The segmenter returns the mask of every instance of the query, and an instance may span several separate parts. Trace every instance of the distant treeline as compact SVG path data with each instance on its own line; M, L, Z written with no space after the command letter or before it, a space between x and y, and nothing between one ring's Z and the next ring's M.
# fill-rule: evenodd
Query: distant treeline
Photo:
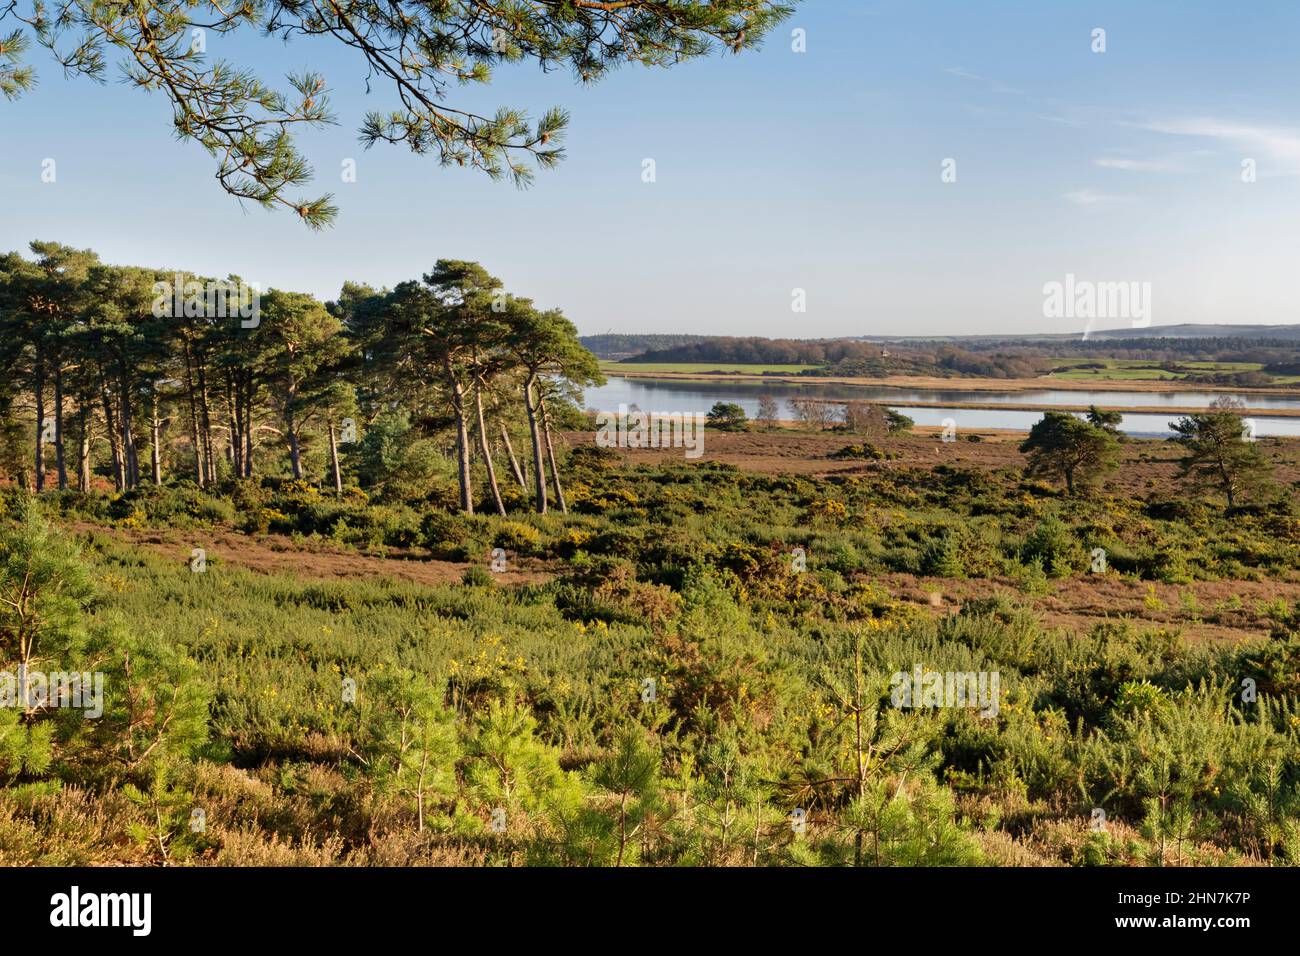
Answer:
M794 364L817 365L880 356L880 344L848 339L803 340L748 337L697 338L691 342L661 347L637 356L639 362L715 362L761 364Z
M706 336L694 335L607 333L580 337L581 344L601 359L623 359L653 350L666 349L705 340Z
M883 343L857 338L815 339L774 339L761 337L612 335L583 338L583 344L601 356L639 362L769 364L806 365L805 375L859 375L874 376L910 374L950 377L1020 378L1044 374L1059 359L1076 357L1085 359L1120 356L1189 374L1194 380L1224 384L1267 385L1269 375L1297 374L1297 346L1287 340L1233 337L1151 339L1019 339L901 340ZM1184 363L1195 361L1257 363L1265 366L1262 372L1219 373L1189 369Z
M945 376L984 376L998 378L1012 378L1037 374L1041 366L1031 359L1003 353L980 354L948 344L936 345L928 349L909 346L884 345L859 339L832 339L810 340L716 337L637 355L636 362L791 364L810 366L804 374L849 374L864 375L915 374Z
M1056 358L1078 356L1112 356L1122 353L1125 358L1155 361L1184 361L1253 362L1264 364L1296 360L1298 343L1282 339L1228 337L1207 338L1121 338L1050 340L1032 339L1026 342L1013 339L961 342L960 347L973 351L1010 351L1024 355ZM907 342L908 347L921 347L921 342Z

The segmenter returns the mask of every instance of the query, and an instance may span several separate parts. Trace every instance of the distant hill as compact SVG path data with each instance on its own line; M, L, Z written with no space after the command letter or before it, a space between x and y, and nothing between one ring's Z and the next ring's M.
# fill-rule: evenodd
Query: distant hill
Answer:
M1135 328L1131 327L1093 330L1088 333L1088 340L1173 339L1184 340L1213 339L1247 339L1257 341L1300 341L1300 324L1271 325L1251 324L1205 324L1184 323L1171 325ZM1081 340L1083 336L1078 332L1064 333L1008 333L926 336L904 336L892 335L855 337L890 342L927 342L931 343L947 341L968 343L983 342L1041 342Z
M802 339L739 339L729 336L669 334L610 333L580 337L582 344L601 359L620 360L654 352L656 361L689 361L692 351L709 354L701 360L722 360L711 349L688 349L707 343L722 347L725 343L745 342L784 343L787 349L816 351L831 343L859 342L896 343L912 342L932 344L948 342L971 346L981 343L1010 343L1025 344L1082 341L1081 333L1007 333L927 336L865 335ZM1088 333L1088 341L1145 340L1155 339L1188 340L1216 339L1285 342L1300 342L1300 324L1273 325L1251 324L1184 324L1095 330ZM796 358L761 357L755 354L748 361L800 361ZM746 359L727 358L728 362Z
M1294 341L1300 341L1300 324L1276 325L1197 324L1185 323L1173 325L1101 330L1090 333L1089 338L1107 339L1126 338L1178 338L1185 339L1208 338L1243 338Z

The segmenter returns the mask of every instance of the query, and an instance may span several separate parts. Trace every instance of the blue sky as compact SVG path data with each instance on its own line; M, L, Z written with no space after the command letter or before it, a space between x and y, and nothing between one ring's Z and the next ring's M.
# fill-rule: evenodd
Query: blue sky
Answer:
M41 83L17 104L0 103L4 134L0 152L0 248L19 249L35 237L95 248L107 261L184 268L333 297L344 278L389 285L424 272L440 257L478 259L517 292L566 311L583 332L642 331L784 336L1080 331L1078 320L1044 318L1043 285L1065 279L1150 282L1152 322L1299 322L1292 281L1300 245L1295 213L1300 195L1300 7L1292 4L812 1L755 54L719 56L666 71L626 68L593 88L527 66L501 69L492 86L461 91L458 105L570 109L569 158L525 191L386 146L362 150L355 135L363 113L396 102L382 84L365 93L365 69L352 52L320 40L291 42L208 36L209 55L250 65L268 82L308 66L326 75L338 126L298 137L318 176L307 193L332 192L341 211L334 228L313 234L290 215L242 207L218 188L203 149L171 137L169 104L159 95L65 78L38 48L31 53ZM791 51L790 30L806 30L807 53ZM58 162L56 183L39 180L45 157ZM642 159L656 160L657 182L641 182ZM345 158L357 160L357 182L340 181ZM956 159L957 182L941 182L941 163ZM806 290L807 312L790 310L795 288ZM1093 53L1091 32L1106 30L1106 53ZM1241 182L1245 159L1255 160L1256 182Z

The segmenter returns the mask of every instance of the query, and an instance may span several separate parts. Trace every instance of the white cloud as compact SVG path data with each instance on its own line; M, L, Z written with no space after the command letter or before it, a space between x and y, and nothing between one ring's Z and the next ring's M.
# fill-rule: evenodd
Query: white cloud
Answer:
M1241 152L1243 156L1264 156L1295 170L1300 170L1300 129L1284 127L1261 126L1210 118L1154 121L1136 124L1142 128L1165 134L1211 139Z
M1094 160L1094 165L1104 168L1128 171L1147 172L1162 172L1176 170L1176 166L1170 163L1156 160L1144 160L1109 157L1103 157Z
M967 79L978 81L984 80L984 77L969 71L961 67L949 67L944 70L945 73Z

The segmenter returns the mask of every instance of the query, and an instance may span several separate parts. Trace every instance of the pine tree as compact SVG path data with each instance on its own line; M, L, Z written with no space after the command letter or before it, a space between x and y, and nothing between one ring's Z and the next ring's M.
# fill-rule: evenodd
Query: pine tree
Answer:
M341 322L309 295L272 290L262 298L260 321L255 338L260 348L258 364L265 368L264 378L278 407L290 458L291 472L295 479L303 479L301 442L304 431L329 415L330 408L346 400L341 370L351 346L341 334Z
M371 764L381 790L395 792L411 798L415 804L418 831L423 832L430 803L433 799L452 797L456 792L456 764L461 752L454 716L443 704L443 689L408 671L378 677L368 691L379 702Z
M607 811L612 821L617 850L612 865L621 866L637 858L637 838L650 827L655 818L666 810L660 777L661 756L648 742L644 730L635 727L626 729L619 735L612 753L599 763L591 779L598 790L613 797L618 804Z
M507 306L507 319L511 329L506 344L521 369L523 403L527 416L533 454L534 502L537 513L546 513L548 509L545 454L556 480L557 494L563 502L545 402L544 378L560 379L576 387L604 384L605 378L595 357L580 344L576 327L557 310L537 311L529 300L511 298Z
M1205 413L1187 416L1169 424L1175 433L1174 442L1182 446L1186 453L1181 463L1181 474L1192 481L1193 486L1214 488L1224 495L1229 509L1235 507L1242 498L1258 493L1268 486L1272 469L1257 443L1246 434L1241 416L1232 410L1213 410Z
M1032 427L1029 436L1020 446L1020 451L1029 457L1028 474L1035 476L1060 477L1064 479L1068 493L1072 495L1080 488L1093 484L1107 472L1118 466L1118 448L1114 435L1105 429L1086 422L1069 413L1047 412L1041 420Z

